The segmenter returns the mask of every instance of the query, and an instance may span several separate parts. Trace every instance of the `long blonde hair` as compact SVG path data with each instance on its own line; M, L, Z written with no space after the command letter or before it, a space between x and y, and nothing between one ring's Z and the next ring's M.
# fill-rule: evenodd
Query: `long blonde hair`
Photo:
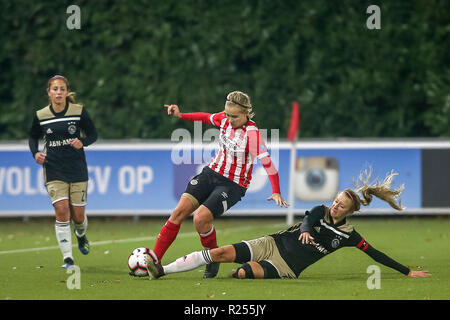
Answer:
M394 176L399 175L393 170L387 174L383 182L377 181L370 183L370 179L372 175L372 167L361 171L359 177L359 182L354 181L354 184L357 190L345 189L344 192L353 202L353 211L360 211L360 205L368 206L371 202L374 196L388 203L393 208L400 211L406 209L401 204L401 200L400 196L404 188L403 183L398 189L391 189ZM362 194L362 198L359 197L358 193Z
M233 91L228 94L226 98L226 105L231 104L232 106L236 106L241 108L243 112L248 112L248 118L251 119L253 118L255 114L254 114L252 105L250 99L250 97L246 94L240 91Z

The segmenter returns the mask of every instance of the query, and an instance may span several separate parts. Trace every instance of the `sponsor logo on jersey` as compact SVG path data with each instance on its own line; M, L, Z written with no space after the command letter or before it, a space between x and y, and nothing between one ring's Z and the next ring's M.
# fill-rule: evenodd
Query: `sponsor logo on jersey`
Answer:
M322 246L322 245L318 243L317 242L315 246L317 250L321 253L325 255L329 253L329 251Z
M48 147L58 147L63 146L70 145L70 144L73 139L64 139L62 140L52 140L48 142Z

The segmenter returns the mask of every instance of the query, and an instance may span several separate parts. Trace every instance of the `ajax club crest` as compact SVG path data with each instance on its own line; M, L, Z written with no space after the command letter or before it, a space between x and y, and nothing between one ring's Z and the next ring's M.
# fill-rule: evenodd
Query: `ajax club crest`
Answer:
M75 122L69 122L68 132L72 135L76 132L77 129L74 123Z

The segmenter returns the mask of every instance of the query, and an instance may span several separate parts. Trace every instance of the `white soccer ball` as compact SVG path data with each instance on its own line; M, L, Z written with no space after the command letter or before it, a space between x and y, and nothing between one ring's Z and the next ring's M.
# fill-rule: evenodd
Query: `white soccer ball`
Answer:
M146 267L146 263L145 259L146 255L150 255L150 250L147 248L141 247L133 250L128 259L128 266L130 270L130 275L136 276L139 277L144 277L148 275L148 273Z

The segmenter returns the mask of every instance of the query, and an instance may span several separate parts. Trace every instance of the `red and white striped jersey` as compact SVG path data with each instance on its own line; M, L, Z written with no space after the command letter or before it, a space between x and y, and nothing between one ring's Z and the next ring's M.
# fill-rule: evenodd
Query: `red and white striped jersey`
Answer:
M204 113L194 113L182 114L182 119L194 121L200 121L211 124L220 128L219 141L219 149L208 165L211 169L243 187L248 188L252 177L253 162L255 157L260 160L269 176L272 186L273 193L280 193L278 173L272 163L267 148L255 122L251 120L241 127L237 128L232 127L224 112L214 114Z

